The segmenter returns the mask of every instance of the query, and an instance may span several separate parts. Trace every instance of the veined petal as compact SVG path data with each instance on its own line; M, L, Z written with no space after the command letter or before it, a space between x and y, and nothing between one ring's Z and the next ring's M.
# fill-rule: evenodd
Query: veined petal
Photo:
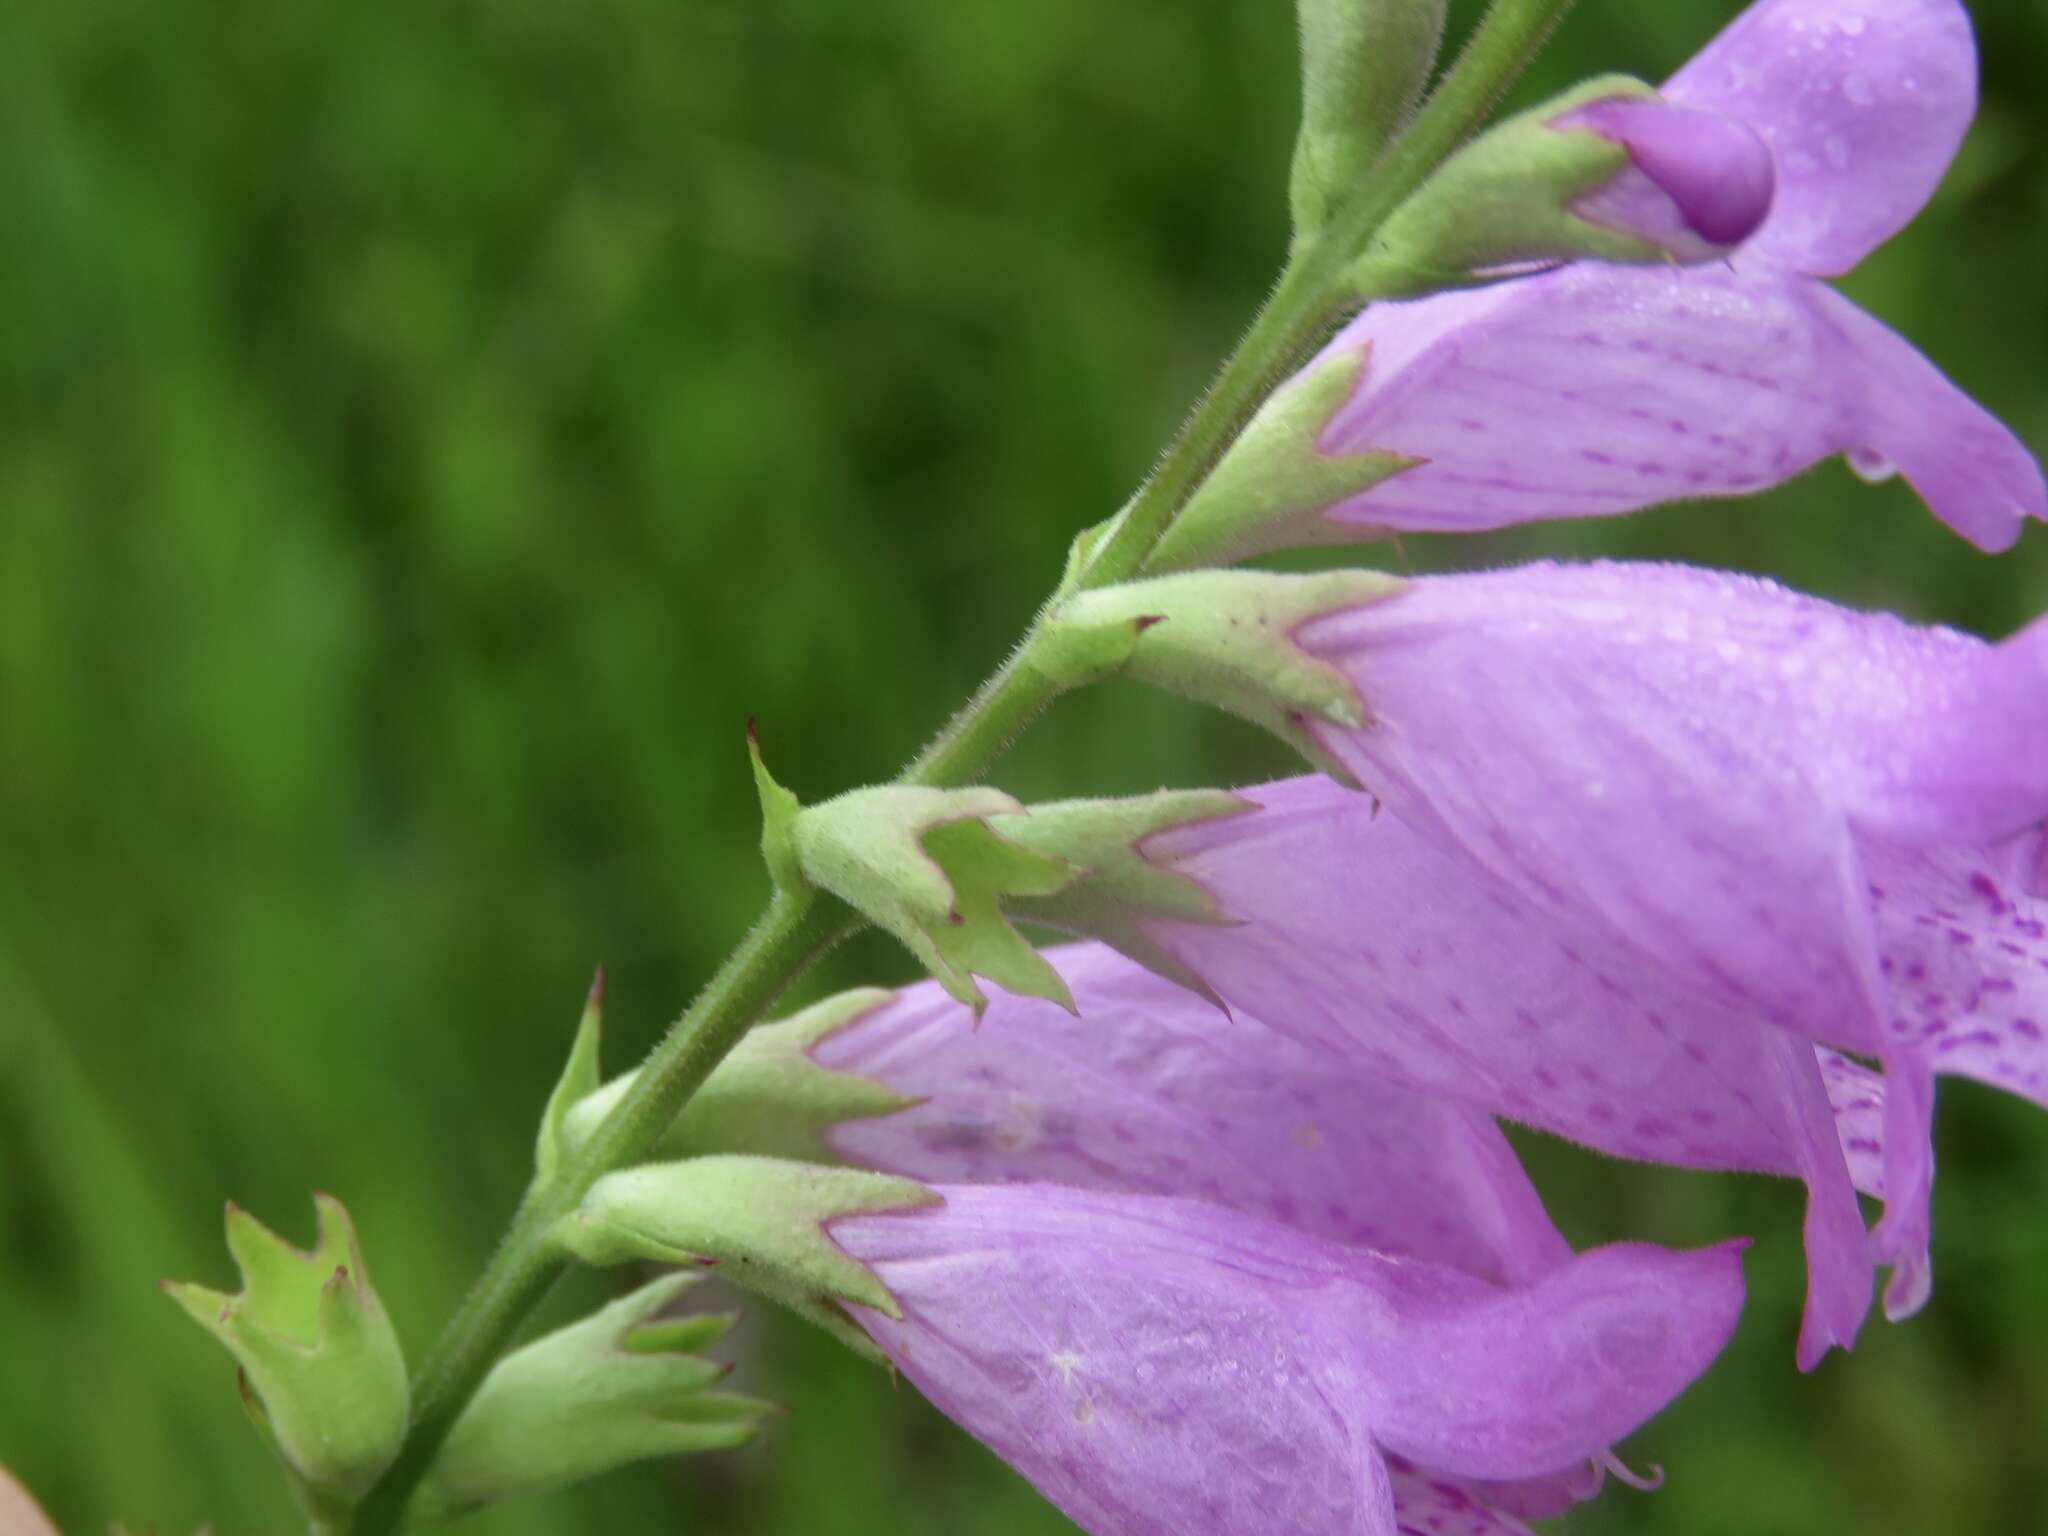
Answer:
M1038 1000L998 996L980 1021L931 983L919 984L817 1047L820 1064L869 1077L922 1102L899 1114L837 1127L827 1140L848 1161L933 1183L1048 1182L1083 1188L1192 1195L1275 1220L1313 1236L1446 1264L1506 1285L1523 1283L1568 1261L1571 1255L1502 1133L1485 1111L1406 1087L1274 1033L1247 1015L1231 1016L1100 945L1083 943L1044 952L1074 992L1078 1016Z
M1396 1525L1385 1451L1449 1456L1448 1470L1481 1477L1539 1476L1583 1462L1663 1406L1719 1353L1742 1301L1738 1257L1729 1247L1684 1255L1629 1245L1588 1253L1526 1290L1503 1291L1452 1270L1323 1243L1284 1226L1201 1202L1018 1185L945 1188L945 1206L911 1219L858 1217L834 1224L834 1238L881 1274L904 1308L901 1322L863 1314L878 1344L935 1403L1023 1472L1053 1502L1097 1536L1230 1532L1235 1536L1393 1536Z
M1714 111L1750 124L1770 146L1777 164L1778 193L1772 215L1737 258L1737 265L1768 264L1816 275L1844 273L1911 220L1938 184L1976 112L1976 52L1967 13L1958 0L1758 0L1665 84L1664 93L1672 102Z
M1370 348L1361 383L1317 439L1325 454L1385 452L1423 461L1330 509L1332 522L1400 530L1467 531L1548 519L1619 514L1675 500L1750 494L1779 484L1835 453L1899 467L1942 520L1986 550L2009 547L2027 516L2048 517L2048 492L2028 451L1900 338L1816 282L1773 271L1662 270L1580 264L1485 290L1372 307L1331 344L1331 353Z
M1974 638L1847 610L1747 578L1680 567L1602 564L1423 579L1395 599L1308 626L1300 643L1352 673L1377 723L1359 732L1315 726L1326 748L1404 818L1445 844L1459 847L1539 905L1593 920L1659 963L1752 1006L1768 1020L1838 1046L1877 1052L1887 1045L1854 833L1914 825L1912 789L1929 749L1968 730L1966 703L1993 653Z
M1445 848L1363 797L1313 777L1244 791L1258 812L1154 839L1148 851L1209 888L1237 926L1148 925L1160 944L1202 975L1225 1000L1336 1061L1527 1123L1613 1155L1694 1168L1773 1172L1807 1183L1810 1289L1800 1358L1809 1365L1828 1343L1849 1344L1870 1299L1873 1267L1848 1171L1836 1142L1828 1093L1810 1044L1770 1027L1744 1004L1688 982L1613 935L1528 900L1458 850Z

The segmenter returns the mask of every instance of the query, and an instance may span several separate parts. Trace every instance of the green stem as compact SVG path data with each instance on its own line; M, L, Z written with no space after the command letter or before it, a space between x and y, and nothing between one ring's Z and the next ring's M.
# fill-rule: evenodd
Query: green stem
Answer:
M506 1236L416 1375L413 1422L401 1455L355 1515L354 1536L383 1536L400 1527L406 1504L462 1409L525 1319L567 1267L548 1234L603 1174L640 1159L733 1045L811 963L860 924L856 915L832 898L807 891L781 893L643 1064L635 1083L558 1178L523 1201ZM1379 226L1481 122L1573 0L1496 0L1464 52L1416 119L1325 229L1296 252L1254 322L1165 452L1154 472L1082 571L1079 586L1092 588L1130 580L1272 389L1294 370L1344 309L1344 271L1366 250ZM949 788L978 779L1060 690L1028 663L1030 635L898 780Z
M568 1267L548 1236L602 1174L644 1156L690 1096L737 1041L806 967L858 924L852 913L834 899L808 892L781 893L647 1058L632 1087L555 1181L528 1195L480 1279L459 1307L414 1378L412 1423L400 1456L354 1515L356 1536L398 1530L408 1501L462 1409L525 1319Z

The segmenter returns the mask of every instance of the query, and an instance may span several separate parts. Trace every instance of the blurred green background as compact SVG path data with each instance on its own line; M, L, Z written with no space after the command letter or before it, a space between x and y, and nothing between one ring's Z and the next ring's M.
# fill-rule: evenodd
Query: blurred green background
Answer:
M441 0L7 0L0 21L0 1450L69 1530L286 1531L292 1513L235 1405L226 1358L154 1291L160 1275L230 1282L218 1211L229 1195L303 1241L315 1187L348 1201L409 1348L422 1350L483 1258L526 1177L533 1128L594 963L610 969L609 1061L636 1059L737 935L765 891L740 727L756 713L780 774L810 796L888 775L1000 654L1055 576L1071 533L1118 505L1248 315L1280 256L1295 69L1291 13L1279 0ZM1654 1498L1621 1491L1561 1523L1570 1533L2023 1532L2048 1503L2048 1117L1969 1084L1943 1086L1934 1304L1804 1380L1794 1373L1799 1198L1790 1186L1624 1169L1547 1144L1531 1154L1573 1238L1761 1236L1743 1331L1708 1379L1628 1448L1672 1474ZM759 1449L641 1470L473 1521L479 1533L698 1531L743 1536L1059 1532L1069 1527L915 1396L790 1324L762 1318L744 1339L744 1381L794 1408ZM1978 0L1986 89L1978 126L1932 211L1846 283L2039 448L2047 448L2048 18L2036 0ZM1868 489L1832 465L1769 498L1484 539L1407 541L1416 568L1554 552L1673 556L1768 572L1824 593L2002 634L2048 600L2048 535L1988 561L1936 526L1897 484ZM1115 686L1062 707L998 774L1024 796L1256 779L1293 768L1249 731ZM1659 78L1737 9L1731 0L1586 0L1522 94L1613 67ZM864 939L805 988L909 977L899 953ZM614 1277L581 1276L553 1315L590 1306Z

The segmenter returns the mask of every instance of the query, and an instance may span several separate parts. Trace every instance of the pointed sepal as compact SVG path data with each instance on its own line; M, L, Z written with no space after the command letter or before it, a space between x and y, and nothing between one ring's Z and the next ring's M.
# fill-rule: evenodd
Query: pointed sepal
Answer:
M1353 775L1318 743L1305 722L1312 717L1354 730L1367 724L1368 711L1343 672L1300 648L1294 632L1316 619L1382 600L1403 588L1399 578L1361 569L1302 576L1241 570L1193 572L1098 589L1071 598L1044 618L1030 659L1065 686L1077 686L1117 672L1237 715L1272 731L1330 777L1355 787Z
M1327 511L1423 461L1392 452L1325 452L1317 445L1324 429L1357 388L1371 362L1369 346L1328 355L1292 378L1269 398L1164 534L1145 563L1146 574L1234 564L1276 550L1367 541L1380 536L1377 529L1330 519Z
M1586 259L1631 264L1698 262L1722 257L1764 222L1776 183L1769 149L1749 126L1717 114L1670 105L1639 80L1602 77L1498 124L1453 156L1389 219L1352 271L1356 298L1409 297L1526 270L1532 265Z
M311 1250L296 1249L232 1203L226 1210L226 1242L240 1269L244 1288L234 1296L194 1284L165 1281L162 1288L236 1357L245 1406L282 1461L308 1511L323 1517L347 1509L372 1485L396 1454L408 1425L409 1395L405 1365L396 1333L368 1277L356 1233L341 1201L316 1194L318 1236Z
M664 1320L660 1315L701 1277L683 1273L656 1280L593 1314L509 1354L495 1366L459 1417L407 1511L409 1524L448 1520L490 1503L564 1487L638 1460L734 1448L756 1437L774 1405L715 1389L732 1367L702 1356L735 1322L733 1314L700 1314Z
M1302 122L1291 165L1290 202L1297 244L1315 235L1352 190L1363 184L1373 164L1414 111L1438 53L1444 30L1446 0L1298 0L1303 88Z
M749 718L746 729L747 743L760 806L762 823L761 846L764 859L776 888L786 890L800 887L804 882L800 859L795 845L794 828L802 808L797 796L776 781L766 766L755 720Z
M811 1054L822 1041L859 1022L893 999L894 992L866 987L827 998L780 1022L755 1027L721 1062L654 1147L651 1157L663 1159L722 1153L740 1153L812 1161L832 1161L823 1133L838 1123L894 1114L918 1102L869 1078L820 1066ZM564 1122L568 1144L578 1147L630 1087L638 1074L629 1071L573 1107Z
M915 1209L939 1203L939 1196L909 1180L854 1170L752 1156L713 1156L628 1169L603 1176L553 1234L562 1249L586 1263L604 1265L636 1261L718 1266L721 1277L790 1308L871 1360L881 1356L843 1308L854 1303L893 1317L901 1315L892 1296L868 1267L847 1255L827 1235L826 1224L843 1216Z
M1255 811L1252 801L1221 791L1163 791L1133 798L1080 800L1033 805L1029 816L1003 819L1003 831L1023 844L1085 866L1089 874L1065 890L1049 897L1010 902L1012 915L1104 942L1135 962L1197 994L1221 1009L1226 1006L1206 982L1151 937L1144 925L1147 918L1218 926L1234 922L1199 881L1147 856L1145 843L1158 834Z
M953 997L979 1010L987 1003L974 978L982 976L1017 994L1046 998L1072 1010L1072 1000L1057 972L1010 926L1000 907L1006 897L1051 895L1078 877L1077 869L1023 847L991 830L988 817L1022 810L1014 798L990 788L945 790L907 785L857 790L804 811L794 821L791 838L806 879L833 893L901 940Z
M565 1068L544 1109L536 1144L534 1189L539 1190L551 1185L574 1150L565 1125L574 1108L599 1090L601 1082L600 1053L605 977L600 967L590 987Z

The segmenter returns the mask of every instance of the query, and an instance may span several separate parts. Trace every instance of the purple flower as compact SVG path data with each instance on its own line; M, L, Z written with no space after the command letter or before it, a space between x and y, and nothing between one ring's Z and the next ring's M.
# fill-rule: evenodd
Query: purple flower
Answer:
M1412 1273L1443 1273L1457 1295L1481 1295L1484 1285L1529 1288L1593 1262L1643 1309L1669 1303L1691 1311L1688 1328L1665 1335L1659 1379L1675 1384L1704 1365L1730 1277L1716 1265L1642 1249L1611 1249L1575 1262L1491 1116L1440 1096L1420 1093L1217 1009L1097 944L1048 951L1075 996L1079 1017L1037 1000L997 994L981 1025L931 983L912 987L813 1049L821 1065L870 1077L923 1101L897 1115L837 1126L829 1141L847 1159L942 1185L1029 1185L1001 1218L1026 1225L1093 1190L1136 1196L1194 1195L1201 1201L1132 1199L1105 1208L1185 1234L1192 1252L1208 1251L1204 1232L1258 1233L1261 1249L1385 1256L1331 1260L1371 1275L1396 1258ZM1456 1509L1483 1530L1520 1531L1515 1516L1550 1514L1599 1488L1608 1420L1581 1419L1571 1427L1584 1449L1541 1475L1480 1470L1432 1456L1388 1464L1395 1501L1409 1510ZM908 1311L904 1333L875 1335L943 1407L1010 1456L1015 1408L1000 1414L959 1385L969 1361L935 1349L920 1331L945 1330L963 1298L932 1292L930 1313L897 1290ZM981 1257L970 1282L1022 1298L1047 1337L1068 1311L1088 1304L1033 1272L999 1285L980 1271ZM1264 1356L1253 1336L1219 1338L1214 1369L1240 1371ZM1363 1465L1353 1455L1305 1476L1355 1478ZM1026 1364L1052 1389L1057 1366L1044 1351ZM1186 1410L1169 1378L1154 1418ZM1167 1260L1139 1250L1127 1260L1134 1277ZM1028 1457L1017 1463L1058 1498L1063 1496ZM1534 1410L1501 1401L1502 1416ZM975 1245L949 1228L943 1242ZM1169 1528L1108 1523L1105 1530Z
M1616 514L1671 500L1758 492L1840 452L1866 476L1901 472L1941 519L1986 550L2012 545L2026 517L2048 517L2041 470L2013 435L1956 389L1908 343L1817 280L1844 272L1913 217L1940 179L1975 110L1975 52L1966 14L1956 0L1759 0L1665 86L1667 103L1748 124L1772 149L1778 186L1769 218L1724 269L1663 270L1582 263L1482 290L1372 307L1332 344L1331 352L1366 352L1364 380L1319 436L1324 453L1392 452L1422 461L1331 509L1337 523L1401 530L1474 530L1539 519ZM1645 174L1700 146L1683 142L1674 120L1643 114L1660 137L1627 143ZM1688 210L1688 223L1717 216L1704 206Z
M1838 608L1748 579L1674 567L1600 565L1421 579L1397 597L1305 625L1298 643L1352 678L1374 721L1357 731L1309 722L1321 746L1387 805L1387 817L1314 780L1255 793L1266 812L1150 840L1146 853L1201 881L1239 929L1148 926L1152 936L1231 1004L1330 1051L1349 1047L1367 1065L1619 1153L1693 1166L1750 1166L1802 1174L1812 1193L1807 1236L1813 1275L1801 1361L1852 1338L1869 1286L1848 1179L1824 1125L1812 1041L1884 1061L1882 1186L1888 1203L1875 1257L1896 1266L1886 1305L1898 1317L1925 1300L1932 1073L1963 1072L2048 1104L2048 905L2029 895L2048 799L2048 622L1998 645Z
M1095 1536L1183 1536L1192 1532L1395 1535L1391 1456L1461 1479L1524 1479L1569 1472L1662 1407L1713 1359L1727 1339L1742 1301L1737 1245L1684 1254L1627 1244L1591 1251L1523 1288L1504 1289L1447 1267L1337 1244L1209 1202L1029 1184L940 1187L946 1203L921 1214L842 1218L831 1233L851 1255L871 1265L902 1307L901 1321L863 1312L860 1320L903 1373Z

